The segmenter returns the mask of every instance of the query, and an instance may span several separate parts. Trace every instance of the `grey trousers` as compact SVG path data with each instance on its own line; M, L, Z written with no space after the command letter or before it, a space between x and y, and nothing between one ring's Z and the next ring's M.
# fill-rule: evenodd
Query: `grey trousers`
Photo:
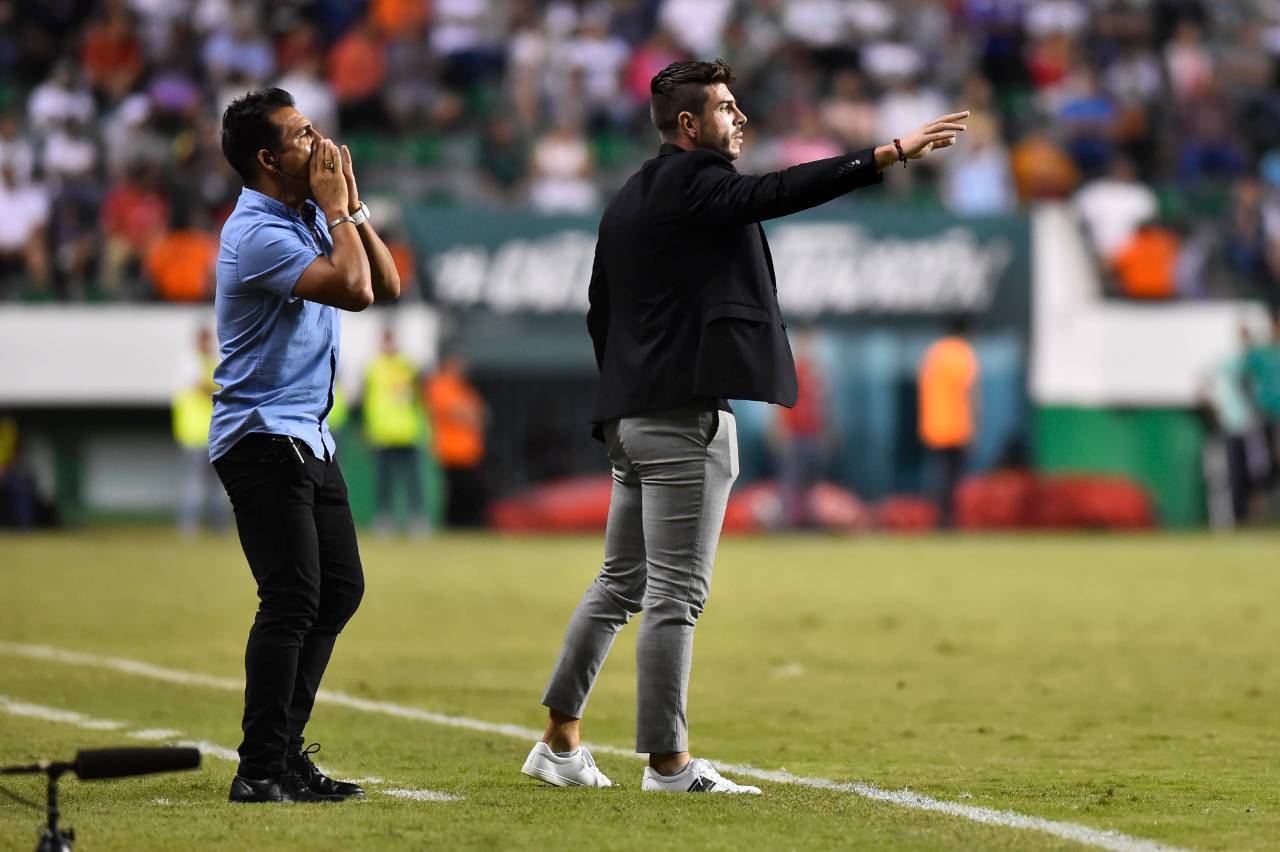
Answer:
M730 490L738 472L736 423L732 413L701 409L682 409L613 420L604 427L613 480L602 570L582 598L571 618L542 704L574 718L581 718L597 675L618 632L634 614L644 611L637 639L637 753L660 753L688 751L686 707L694 628L708 597L715 552Z

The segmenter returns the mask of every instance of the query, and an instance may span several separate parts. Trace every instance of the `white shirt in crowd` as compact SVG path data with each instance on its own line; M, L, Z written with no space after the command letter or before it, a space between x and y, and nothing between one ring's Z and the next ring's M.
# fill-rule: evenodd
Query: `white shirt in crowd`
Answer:
M1089 182L1077 192L1074 204L1086 227L1100 256L1107 262L1123 247L1140 224L1156 217L1158 210L1158 200L1150 188L1139 182L1104 177Z

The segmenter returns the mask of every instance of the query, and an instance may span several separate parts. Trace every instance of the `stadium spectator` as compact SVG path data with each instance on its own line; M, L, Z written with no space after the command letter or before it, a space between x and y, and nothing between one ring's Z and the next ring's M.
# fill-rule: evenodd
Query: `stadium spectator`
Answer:
M536 142L531 156L532 174L530 200L534 209L543 213L588 213L599 205L599 189L592 181L593 157L586 138L574 125L566 121Z
M576 35L566 43L563 59L566 68L584 74L583 86L589 126L596 129L607 129L624 124L630 116L632 107L622 96L621 75L631 52L626 42L609 32L606 11L602 8L585 15Z
M1275 230L1275 223L1269 228L1266 219L1262 187L1256 180L1245 178L1236 182L1233 188L1231 206L1220 225L1222 258L1234 292L1240 295L1260 297L1266 300L1273 310L1280 307L1280 235Z
M1109 174L1086 183L1074 197L1074 206L1083 222L1098 256L1106 263L1110 263L1121 248L1126 245L1140 224L1155 219L1159 212L1157 199L1150 187L1138 181L1133 163L1127 157L1117 156L1112 162Z
M1011 166L1019 198L1028 201L1065 198L1075 190L1079 183L1079 174L1071 158L1052 139L1049 133L1042 130L1036 130L1029 133L1016 143L1011 152Z
M241 81L250 86L263 83L271 77L275 70L275 52L261 30L255 6L246 3L238 6L214 32L205 43L203 54L204 66L216 86L233 80Z
M126 270L137 265L145 255L154 240L161 236L168 227L170 209L168 197L153 166L137 162L108 193L103 203L102 214L104 241L99 280L99 286L103 293L119 298L125 285Z
M157 296L165 301L188 302L209 300L213 293L213 277L219 241L210 228L206 216L200 210L193 213L181 212L175 216L175 227L153 240L146 250L143 266Z
M39 184L19 178L18 167L11 163L0 164L0 241L0 299L11 297L30 284L42 289L50 282L50 263L44 237L50 209L50 200L47 190Z
M276 83L278 87L293 94L300 110L310 117L314 124L328 134L338 135L339 130L338 105L333 92L322 75L322 68L320 56L308 53L299 56L291 61L289 69Z
M1017 199L1010 170L1009 155L1000 140L998 129L990 118L982 114L976 114L967 119L967 156L950 159L944 167L941 191L942 200L952 212L962 215L990 215L1010 212L1015 208Z
M35 163L33 147L24 134L17 114L13 113L0 114L0 167L11 167L18 181L24 182L32 179Z
M529 152L526 144L510 117L500 114L492 117L487 124L481 140L479 167L481 175L493 189L498 199L504 203L515 201L528 173L529 163Z
M876 137L876 107L874 102L867 94L863 78L856 70L844 69L834 74L831 93L824 101L821 108L824 122L846 148L855 149L871 145Z
M49 78L33 89L27 103L27 118L33 128L42 131L66 121L73 120L87 125L95 117L96 109L92 94L81 82L76 62L66 57L58 62Z
M1182 241L1173 230L1155 223L1143 223L1112 256L1111 265L1122 294L1128 298L1144 300L1173 298L1176 294L1177 266Z
M979 389L979 365L974 349L967 339L969 322L964 316L957 316L950 321L947 335L931 344L922 359L918 374L919 406L919 437L938 462L938 484L936 494L940 524L944 529L953 526L955 491L964 472L969 448L974 436L980 400Z
M338 104L341 126L348 131L359 129L380 129L385 126L386 115L380 94L386 80L387 66L386 44L377 30L369 21L363 21L335 43L328 56L328 80Z
M419 534L430 530L426 520L421 471L422 461L421 448L426 438L421 404L417 392L417 367L399 351L393 330L388 326L383 331L381 350L366 368L362 400L364 435L376 458L376 510L375 527L381 535L392 531L396 490L402 490L406 501L406 522L411 530Z
M112 101L118 100L131 91L138 82L144 70L144 57L132 14L125 0L107 0L105 10L101 18L89 27L85 34L81 56L82 65L89 84L101 94Z
M446 481L445 524L451 527L470 527L483 525L487 499L481 465L485 455L485 432L488 415L484 401L466 377L466 364L461 354L455 351L447 354L424 386L424 400L432 425L436 460L444 472Z

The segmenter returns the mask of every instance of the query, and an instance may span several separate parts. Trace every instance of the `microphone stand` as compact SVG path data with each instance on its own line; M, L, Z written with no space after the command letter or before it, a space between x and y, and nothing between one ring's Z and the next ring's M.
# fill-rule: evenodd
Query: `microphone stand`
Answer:
M71 852L72 848L71 843L74 839L74 830L68 827L65 832L59 830L58 781L62 774L75 768L71 763L53 763L47 769L47 805L48 823L47 828L37 847L36 852Z
M25 766L7 767L0 770L0 774L45 773L47 777L47 827L37 847L35 852L72 852L72 842L74 838L74 830L70 828L63 830L59 828L58 783L61 776L75 768L73 763L42 763Z

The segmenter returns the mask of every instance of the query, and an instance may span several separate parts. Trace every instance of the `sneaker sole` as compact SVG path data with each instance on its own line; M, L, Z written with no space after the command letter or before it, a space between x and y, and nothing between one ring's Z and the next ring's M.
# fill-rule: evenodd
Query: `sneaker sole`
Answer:
M522 769L522 773L528 776L557 787L585 787L590 786L574 780L540 768L526 764Z

